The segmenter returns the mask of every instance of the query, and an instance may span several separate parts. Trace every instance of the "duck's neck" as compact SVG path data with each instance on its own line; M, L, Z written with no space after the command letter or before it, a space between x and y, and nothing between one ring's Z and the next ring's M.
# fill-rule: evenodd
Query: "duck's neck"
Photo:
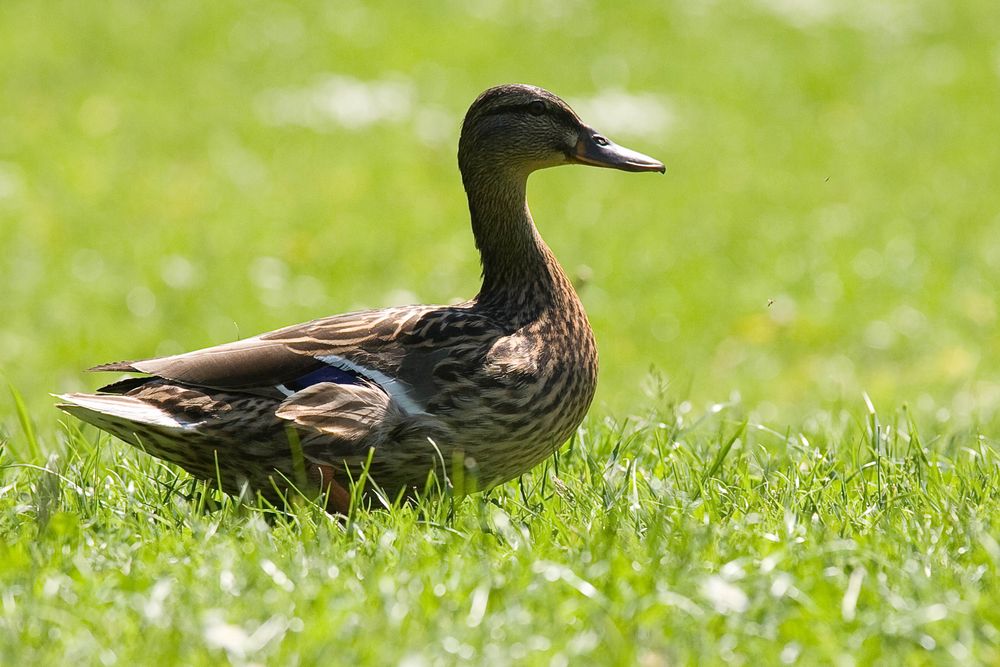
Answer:
M481 172L464 178L469 203L474 237L481 256L484 283L476 301L482 306L522 317L534 317L557 301L561 293L571 286L555 258L540 236L532 220L525 197L526 175L506 175L498 173Z

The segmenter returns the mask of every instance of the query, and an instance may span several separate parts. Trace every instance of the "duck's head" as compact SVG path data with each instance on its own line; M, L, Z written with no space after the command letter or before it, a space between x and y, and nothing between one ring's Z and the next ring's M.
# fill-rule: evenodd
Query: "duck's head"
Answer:
M658 160L615 144L585 123L563 100L542 88L521 84L509 84L491 88L482 93L471 106L465 118L459 144L459 165L466 178L477 172L486 171L495 176L499 171L525 177L529 173L539 169L566 164L582 164L631 171L665 171L664 165Z

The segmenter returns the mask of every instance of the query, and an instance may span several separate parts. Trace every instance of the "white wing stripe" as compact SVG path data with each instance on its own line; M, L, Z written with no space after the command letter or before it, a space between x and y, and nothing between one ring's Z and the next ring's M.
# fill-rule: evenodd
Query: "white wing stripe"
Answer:
M347 371L359 374L380 385L407 414L416 414L423 413L423 410L410 395L405 384L377 370L364 367L337 355L325 355L315 357L328 365Z

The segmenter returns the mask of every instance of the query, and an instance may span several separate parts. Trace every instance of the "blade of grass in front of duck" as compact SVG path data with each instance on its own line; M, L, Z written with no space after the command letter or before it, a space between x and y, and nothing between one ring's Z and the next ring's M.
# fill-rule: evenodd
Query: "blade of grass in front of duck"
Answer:
M7 384L13 400L17 417L27 444L27 456L23 456L23 452L19 453L16 448L12 446L14 440L12 437L6 444L7 448L11 449L18 460L32 462L39 462L42 457L41 448L36 435L33 422L28 414L26 406L22 396L12 384Z

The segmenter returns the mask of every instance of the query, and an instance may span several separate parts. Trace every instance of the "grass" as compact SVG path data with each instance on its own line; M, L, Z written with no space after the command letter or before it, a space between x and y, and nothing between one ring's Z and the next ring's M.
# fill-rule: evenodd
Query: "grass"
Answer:
M169 467L109 442L71 430L60 455L35 468L5 460L2 587L3 662L42 664L68 659L88 662L214 664L226 657L232 664L429 664L463 662L499 664L643 664L742 663L757 655L771 662L814 664L965 662L995 663L1000 657L997 569L1000 473L995 441L971 431L924 442L906 410L861 421L847 410L787 434L735 419L730 408L701 416L665 405L648 419L620 423L592 420L549 466L484 496L357 513L342 523L305 501L287 515L214 497Z
M995 175L1000 172L1000 75L995 2L893 2L633 3L626 12L610 3L282 4L180 1L161 6L9 1L0 5L0 378L13 389L0 405L0 664L95 663L267 664L364 663L692 664L696 663L923 664L999 662L997 495L1000 355L996 334L1000 242ZM287 515L215 496L179 472L58 415L48 393L92 389L100 382L79 369L107 360L177 352L352 308L451 300L475 293L478 272L454 158L460 116L478 91L502 81L531 81L560 93L613 139L666 161L666 178L575 168L534 175L528 195L541 231L578 283L602 350L601 384L595 407L573 442L544 467L483 497L439 500L331 520L305 500ZM330 86L365 103L323 111Z

